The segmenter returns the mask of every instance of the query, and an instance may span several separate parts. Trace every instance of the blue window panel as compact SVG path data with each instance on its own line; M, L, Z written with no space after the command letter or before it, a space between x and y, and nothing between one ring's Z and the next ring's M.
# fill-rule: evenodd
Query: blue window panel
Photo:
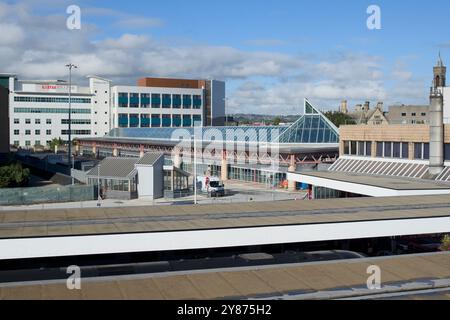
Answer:
M202 105L202 103L201 99L194 99L193 101L193 105L194 109L200 109Z
M175 116L172 120L173 124L171 124L175 127L181 127L182 122L181 118L175 118Z
M161 120L158 116L157 118L152 117L151 122L152 127L160 127L161 125Z
M151 119L147 116L141 116L141 126L142 128L146 128L150 127L151 121Z
M163 117L162 120L162 126L165 127L171 127L171 118L169 117Z
M191 127L192 125L192 121L190 116L183 116L183 127Z
M183 108L187 109L191 109L192 107L192 100L191 96L183 96Z
M118 119L119 123L119 127L126 128L128 127L128 115L121 115L120 113Z
M193 118L193 123L195 126L197 122L201 122L202 121L201 116L197 115L194 115Z
M130 104L139 104L139 97L131 97L130 100Z
M139 127L139 118L136 114L136 116L132 115L130 115L129 119L130 127Z

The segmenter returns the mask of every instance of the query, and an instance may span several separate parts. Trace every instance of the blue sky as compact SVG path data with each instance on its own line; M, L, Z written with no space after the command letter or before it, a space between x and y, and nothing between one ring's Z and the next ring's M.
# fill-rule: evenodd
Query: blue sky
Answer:
M444 61L450 60L450 23L448 17L450 4L447 0L425 1L414 0L410 1L319 0L311 1L290 0L192 1L171 0L161 1L80 1L33 0L29 1L0 1L0 25L17 37L0 41L0 67L3 72L16 72L25 77L64 77L64 69L58 65L69 58L81 64L80 73L96 73L120 83L134 83L139 76L210 77L226 80L231 112L298 113L302 98L307 97L324 109L335 109L341 99L348 99L351 105L369 100L375 103L380 99L388 105L394 103L427 103L427 92L432 80L432 69L440 49ZM65 10L70 3L80 6L82 14L82 30L64 31ZM370 30L366 27L367 7L373 3L381 7L382 30ZM7 63L7 57L17 57L15 64ZM36 41L36 37L51 43L45 44Z

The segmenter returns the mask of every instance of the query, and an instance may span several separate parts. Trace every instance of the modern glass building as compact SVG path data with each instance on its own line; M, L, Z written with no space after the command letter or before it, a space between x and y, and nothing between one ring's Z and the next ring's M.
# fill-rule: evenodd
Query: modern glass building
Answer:
M305 98L303 115L290 126L271 126L197 127L162 128L117 128L112 130L108 136L101 138L87 138L79 140L80 153L98 156L139 156L143 151L158 150L164 152L168 155L173 156L173 151L182 148L181 155L180 168L188 172L193 172L194 136L198 152L203 151L197 163L197 171L200 175L205 173L225 179L230 179L267 184L272 186L281 185L286 178L286 174L289 169L294 170L303 167L311 169L328 159L333 160L338 156L339 144L339 133L337 128L316 108Z

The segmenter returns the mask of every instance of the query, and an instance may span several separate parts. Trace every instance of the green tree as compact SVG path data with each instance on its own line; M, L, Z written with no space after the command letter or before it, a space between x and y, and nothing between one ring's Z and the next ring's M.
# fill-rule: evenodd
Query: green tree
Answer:
M348 115L344 113L340 112L333 111L329 111L323 114L337 127L339 127L342 125L355 125L356 121Z
M443 237L442 242L440 249L442 251L450 251L450 235L448 234Z
M30 174L29 169L24 169L20 164L16 163L15 164L11 164L7 166L0 167L0 188L16 187L25 186L28 182Z
M56 147L60 147L60 146L64 145L64 143L61 138L55 138L50 142L49 146L52 151L55 152Z
M273 121L273 125L278 126L280 125L281 121L282 121L280 117L276 117Z

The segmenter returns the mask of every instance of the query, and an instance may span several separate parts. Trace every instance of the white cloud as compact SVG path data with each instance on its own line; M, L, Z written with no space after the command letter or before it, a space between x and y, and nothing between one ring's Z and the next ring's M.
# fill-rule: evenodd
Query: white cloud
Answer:
M7 35L3 32L0 41L0 72L17 72L21 78L44 78L65 79L67 72L65 64L72 62L80 66L76 73L80 79L88 74L98 74L121 84L133 84L139 77L150 76L201 78L216 78L228 81L228 87L236 87L227 93L231 112L248 112L277 114L298 113L304 97L308 97L324 108L335 106L342 99L361 101L393 99L387 92L382 58L370 55L342 53L320 58L297 54L289 54L264 51L245 51L229 46L217 46L193 44L178 46L161 42L146 35L126 33L119 36L93 41L99 30L98 26L84 23L80 31L69 31L65 26L66 15L35 16L31 7L23 4L11 5L0 3L1 30L8 30ZM87 8L82 11L85 15L113 17L116 24L131 22L129 27L158 24L158 18L140 18L104 8ZM407 95L409 90L414 90L420 96L420 80L414 79L406 67L400 66L387 76L392 80L407 83L402 86L394 86L395 99L400 95Z

